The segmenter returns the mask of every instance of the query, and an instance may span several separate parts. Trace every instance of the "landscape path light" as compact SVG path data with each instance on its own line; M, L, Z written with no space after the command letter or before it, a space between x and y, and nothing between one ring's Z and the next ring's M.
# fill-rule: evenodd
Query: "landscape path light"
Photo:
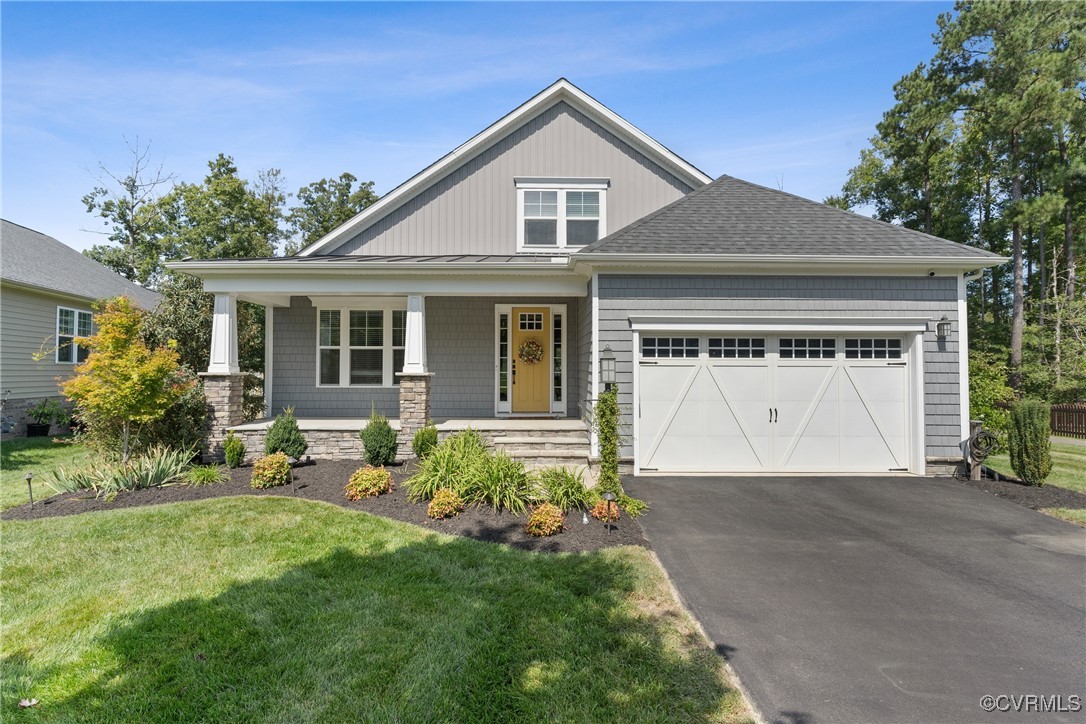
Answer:
M602 494L602 498L607 504L607 508L606 521L608 530L608 534L610 534L612 527L611 523L612 517L611 510L611 506L616 497L615 493L609 491Z

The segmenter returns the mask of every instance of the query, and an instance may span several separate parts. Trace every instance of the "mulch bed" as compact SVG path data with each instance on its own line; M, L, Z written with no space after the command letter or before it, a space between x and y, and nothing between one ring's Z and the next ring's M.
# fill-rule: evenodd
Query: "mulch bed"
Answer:
M1035 510L1051 508L1086 509L1086 495L1075 491L1053 485L1033 486L1000 475L999 479L984 477L978 481L973 481L964 476L956 478L964 484L990 493Z
M295 468L296 497L332 503L347 508L414 524L441 532L543 552L581 552L622 545L648 546L640 525L626 516L614 523L610 534L604 524L589 517L587 526L578 512L567 516L567 529L557 536L537 538L524 533L526 518L495 511L488 507L471 507L452 519L436 521L427 517L425 503L413 503L407 500L402 483L413 473L410 465L391 467L396 487L388 494L355 502L346 500L344 488L349 477L362 463L348 460L318 460ZM250 488L251 469L247 466L229 471L230 480L226 483L202 486L176 485L120 493L112 501L87 491L58 495L36 503L32 511L28 503L2 512L0 520L27 520L168 503L243 495L291 496L290 486L259 490Z

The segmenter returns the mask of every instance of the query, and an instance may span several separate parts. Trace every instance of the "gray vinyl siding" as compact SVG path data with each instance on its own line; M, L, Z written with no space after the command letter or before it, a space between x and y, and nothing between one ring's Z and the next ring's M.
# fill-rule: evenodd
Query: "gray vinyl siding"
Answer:
M55 354L57 306L87 310L91 310L91 303L68 300L14 287L3 285L0 289L0 391L10 390L10 399L15 400L59 395L57 378L70 376L75 365L55 363ZM44 351L45 357L40 360L33 359L33 354Z
M891 316L937 319L945 314L953 323L953 333L946 341L938 341L933 331L924 337L924 363L926 455L938 457L960 455L960 422L958 356L957 280L951 277L816 277L768 276L599 275L600 346L610 345L615 354L621 407L632 411L632 334L629 316L658 314L701 316L747 314L751 316L848 316L852 317ZM633 456L632 441L622 449L623 456Z
M454 254L508 254L516 252L516 198L515 177L608 177L612 183L607 192L607 231L612 232L687 194L692 188L579 111L562 101L539 115L329 253L333 254L410 255Z
M495 353L495 306L499 304L533 305L567 304L566 318L567 410L570 416L579 416L576 391L581 389L580 333L581 309L586 300L567 298L427 297L426 302L426 328L428 368L432 374L431 413L433 417L494 417ZM378 412L393 418L398 417L398 388L316 387L316 312L307 297L293 297L289 308L276 309L274 314L273 403L276 409L293 404L297 415L312 417L348 417L369 415L371 400Z

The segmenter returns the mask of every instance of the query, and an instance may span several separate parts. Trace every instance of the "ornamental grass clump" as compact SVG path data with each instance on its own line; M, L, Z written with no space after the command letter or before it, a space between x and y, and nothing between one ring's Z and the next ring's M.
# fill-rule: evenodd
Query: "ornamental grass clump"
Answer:
M549 467L539 472L539 479L543 494L547 501L556 506L565 513L575 509L589 510L598 498L597 494L585 487L583 476L583 470L579 469L575 471L562 467Z
M456 492L449 488L445 488L437 490L427 508L427 515L432 519L444 519L455 516L462 512L465 507L464 502Z
M223 446L225 460L227 467L232 469L237 468L242 464L246 451L246 443L231 430L224 441Z
M59 492L73 492L86 489L94 490L97 495L114 495L120 492L167 485L183 477L190 468L193 455L193 449L176 450L162 446L154 446L143 454L132 458L127 462L101 465L90 469L70 470L61 467L52 472L52 481L45 481L48 486Z
M529 505L536 497L536 487L535 482L525 469L523 463L510 457L503 450L495 454L485 456L476 476L460 492L468 502L489 504L496 510L506 510L516 515L525 514Z
M199 487L223 483L228 479L221 469L219 465L200 465L192 467L187 473L186 478L188 484L195 487Z
M295 417L293 407L286 407L280 415L276 416L265 437L264 452L266 456L281 452L287 457L291 457L297 460L301 459L308 448L307 442L299 427Z
M1025 482L1031 485L1041 486L1052 471L1051 448L1050 406L1046 403L1038 400L1026 399L1013 405L1011 410L1008 443L1011 466L1015 473Z
M368 465L357 470L352 474L346 487L346 496L348 500L356 501L364 498L377 496L389 492L394 487L391 473L384 468Z
M291 481L292 470L286 452L276 452L256 460L253 464L251 482L251 487L255 489L265 489L287 484Z
M481 474L481 469L488 455L484 440L478 432L469 429L449 437L431 450L429 455L421 461L416 473L405 483L408 498L414 502L433 499L438 490L449 487L462 496L465 490L473 486L475 481Z
M359 434L364 448L364 459L370 466L382 466L394 463L397 450L397 434L392 428L387 418L376 413L375 409L371 407L371 416L366 427L361 430Z
M524 530L530 535L540 537L556 535L564 529L564 513L558 507L550 503L543 503L533 508Z

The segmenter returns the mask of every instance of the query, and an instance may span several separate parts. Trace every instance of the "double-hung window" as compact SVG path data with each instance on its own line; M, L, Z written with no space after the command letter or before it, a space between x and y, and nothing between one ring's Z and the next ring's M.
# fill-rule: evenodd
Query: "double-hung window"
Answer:
M395 373L402 371L405 351L406 311L400 309L380 308L376 309L318 309L317 360L317 386L345 387L350 386L381 386L390 387L398 384Z
M518 178L516 182L518 210L518 249L523 252L554 251L580 248L605 236L606 200L607 179L534 179Z
M56 331L57 346L55 359L57 363L73 364L83 362L89 354L89 349L75 340L79 337L89 337L92 332L92 313L88 311L57 306Z

